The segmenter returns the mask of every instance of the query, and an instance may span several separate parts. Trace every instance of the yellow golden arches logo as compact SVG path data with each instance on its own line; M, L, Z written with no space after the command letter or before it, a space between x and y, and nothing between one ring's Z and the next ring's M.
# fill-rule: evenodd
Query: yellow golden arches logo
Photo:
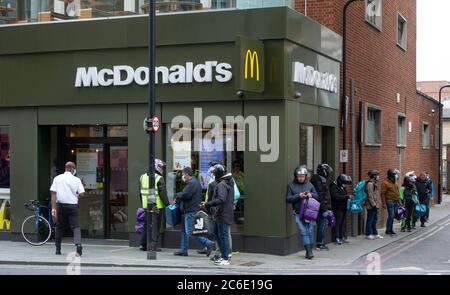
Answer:
M254 78L255 66L256 68L256 81L260 81L260 76L259 59L257 51L253 51L249 49L246 51L245 64L245 69L244 78L248 80L249 62L250 64L250 78Z

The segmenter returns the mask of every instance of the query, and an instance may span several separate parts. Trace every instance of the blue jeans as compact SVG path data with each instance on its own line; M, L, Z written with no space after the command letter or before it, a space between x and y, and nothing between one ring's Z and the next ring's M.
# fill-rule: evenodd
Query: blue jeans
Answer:
M386 203L388 214L388 216L386 226L386 233L392 233L393 231L393 225L394 221L395 211L397 207L397 203L396 201L388 200Z
M188 212L183 214L183 217L181 229L181 251L186 252L188 251L189 245L189 237L191 236L193 229L193 218L194 212ZM204 237L194 237L195 240L205 247L210 247L212 246L212 242L208 239Z
M230 225L227 224L220 220L216 220L215 222L215 226L216 240L220 249L222 259L227 260L230 252Z
M377 227L376 227L378 219L378 212L377 208L372 208L374 209L367 209L367 213L366 230L366 236L373 235L378 235Z
M317 221L317 238L316 243L318 246L321 245L325 245L325 234L327 219L326 217L323 217L323 215L325 211L321 210L320 209Z
M299 227L300 232L303 243L304 246L313 244L313 230L314 228L312 223L308 222L301 221L298 214L296 214L295 217L296 222Z

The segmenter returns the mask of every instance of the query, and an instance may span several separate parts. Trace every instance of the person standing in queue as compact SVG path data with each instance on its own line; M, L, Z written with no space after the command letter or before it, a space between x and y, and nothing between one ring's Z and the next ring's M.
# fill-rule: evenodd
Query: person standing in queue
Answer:
M183 215L182 217L181 236L181 246L179 251L174 252L174 255L179 256L188 256L189 240L193 230L193 217L200 209L200 204L202 201L202 188L197 178L192 176L194 175L193 170L189 167L185 167L182 171L182 179L186 184L182 192L177 193L174 201L180 205L180 209ZM212 241L204 237L194 237L195 240L205 247L207 247L207 251L206 256L210 256L214 244Z
M83 197L85 192L82 182L76 175L76 165L72 162L67 162L65 165L65 173L61 174L54 178L50 189L51 193L51 198L52 208L51 212L52 216L56 218L56 230L55 237L56 255L61 255L61 244L64 226L67 219L74 236L74 243L76 247L76 252L80 257L82 254L81 232L80 225L80 212L78 203L79 197Z
M154 228L158 231L157 240L159 242L161 233L161 229L163 229L164 208L170 204L167 194L166 186L163 175L165 163L159 159L155 159L155 192L157 212L158 225ZM140 193L142 205L143 210L147 208L149 182L149 177L148 172L140 176ZM145 217L144 222L144 230L141 237L140 246L140 251L147 251L147 217ZM157 247L156 251L161 251L161 249ZM145 210L146 215L148 210Z
M346 225L347 202L350 197L347 192L346 185L352 184L352 180L350 176L342 174L337 177L336 181L332 182L330 186L331 206L336 219L335 236L335 243L338 245L342 245L344 242L344 233Z

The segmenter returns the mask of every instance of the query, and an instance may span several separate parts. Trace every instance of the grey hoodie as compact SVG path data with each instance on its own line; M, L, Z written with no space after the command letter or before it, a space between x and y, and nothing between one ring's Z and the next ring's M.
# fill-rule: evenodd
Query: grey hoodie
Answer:
M214 219L217 219L229 225L233 223L234 194L234 182L232 178L232 174L228 173L220 179L214 188L214 192L211 200L208 201L205 205L206 209L207 209L211 212Z

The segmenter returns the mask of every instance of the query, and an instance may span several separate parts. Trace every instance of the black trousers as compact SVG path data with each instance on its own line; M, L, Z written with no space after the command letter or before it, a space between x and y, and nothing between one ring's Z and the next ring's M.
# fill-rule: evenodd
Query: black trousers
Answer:
M410 199L406 199L405 202L405 208L407 213L406 214L405 227L410 229L411 227L412 229L414 215L415 203Z
M164 223L164 218L163 218L165 213L164 208L162 209L158 209L157 218L158 222L156 227L157 233L157 239L158 243L160 241L161 231L163 228L164 230L163 221ZM144 228L143 232L141 236L140 245L144 247L147 247L147 210L145 210L145 215Z
M61 241L62 241L64 225L68 222L72 231L74 235L74 245L81 245L81 232L79 220L79 205L75 204L65 204L57 203L57 217L56 224L55 241L55 245L57 249L61 249Z
M347 210L333 210L336 219L335 234L335 238L342 239L345 237L346 231L346 216Z

